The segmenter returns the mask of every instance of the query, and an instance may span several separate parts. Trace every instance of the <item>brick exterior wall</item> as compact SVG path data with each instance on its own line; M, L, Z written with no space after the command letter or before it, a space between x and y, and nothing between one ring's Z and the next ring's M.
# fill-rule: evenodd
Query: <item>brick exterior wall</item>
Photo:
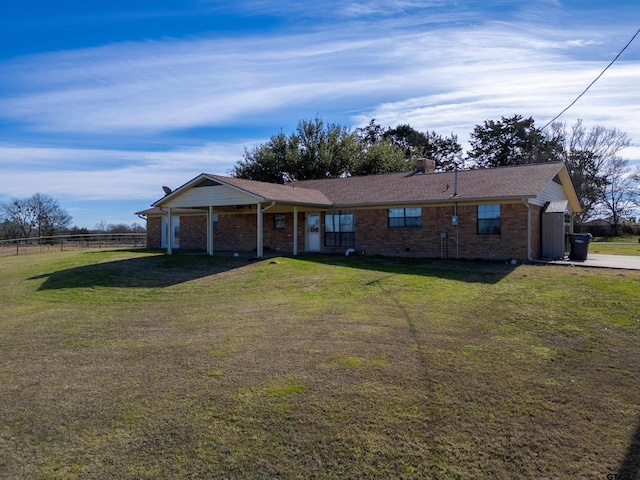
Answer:
M222 215L218 215L218 225L213 235L213 247L214 251L253 251L256 247L256 239L257 223L255 215L243 214L238 214Z
M542 233L541 229L542 221L542 215L543 207L535 206L530 206L531 213L531 255L533 259L537 259L541 258L542 254Z
M285 213L285 229L275 229L275 214L264 214L264 220L263 241L265 252L272 252L289 254L293 252L293 238L294 234L293 225L294 221L293 213ZM304 214L298 212L298 245L297 252L304 252L304 235L305 231Z
M422 226L418 228L388 228L388 209L355 210L355 248L358 252L363 251L367 254L403 257L433 257L483 259L503 259L512 258L527 260L527 206L520 204L501 204L501 235L478 235L477 230L477 205L457 206L458 227L452 225L454 206L436 206L422 207ZM532 257L536 259L539 255L540 233L540 207L531 207L531 233ZM323 252L331 253L337 251L345 252L346 248L332 249L324 247ZM445 239L440 237L445 233Z
M218 219L218 228L214 231L213 242L214 251L255 251L257 239L257 220L255 215L239 214L219 214ZM293 253L293 213L285 213L285 229L275 229L275 214L265 213L263 217L263 246L265 252L289 254ZM298 252L304 252L304 213L298 213ZM206 241L204 249L206 250Z
M158 216L151 216L147 218L147 248L161 248L162 224L162 218Z
M477 205L457 206L458 227L452 226L453 206L422 206L422 226L418 228L388 228L388 208L355 210L355 249L368 255L382 255L400 257L413 257L489 259L503 260L509 258L527 260L527 207L521 203L501 204L501 233L497 235L478 235L477 230ZM218 214L218 227L213 234L214 251L256 251L256 216L249 214ZM275 214L265 213L263 224L264 252L291 254L293 250L293 213L285 213L285 229L275 229ZM206 215L180 216L180 248L206 250ZM541 207L531 206L531 256L539 259L541 239ZM150 217L147 222L148 247L159 248L161 240L161 217ZM305 213L298 213L298 253L305 251ZM345 253L346 247L329 248L324 246L324 213L321 213L321 233L322 253ZM441 234L447 235L443 240Z
M206 231L207 215L187 215L185 216L180 216L180 248L192 250L202 250L206 251L207 245Z
M477 230L477 206L467 206L458 209L460 227L460 258L500 259L514 258L527 260L527 206L520 204L501 204L501 233L497 235L478 235Z

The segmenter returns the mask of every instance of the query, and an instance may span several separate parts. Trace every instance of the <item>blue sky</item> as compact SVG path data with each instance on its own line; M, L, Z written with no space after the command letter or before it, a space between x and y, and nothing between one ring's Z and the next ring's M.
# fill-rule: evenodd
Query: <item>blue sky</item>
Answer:
M41 193L53 196L72 216L76 226L92 228L98 223L142 223L134 214L162 196L162 184L175 188L203 172L226 174L242 156L245 147L255 146L280 131L291 133L300 119L320 116L326 121L354 127L365 125L373 118L384 127L407 123L419 130L457 135L465 147L474 126L488 120L516 114L533 117L540 127L561 111L601 72L640 27L640 1L543 0L521 1L494 0L428 1L409 0L333 1L204 0L106 1L23 1L3 2L0 8L0 203ZM640 142L640 37L561 120L572 123L580 117L587 127L601 125L626 131L635 143ZM640 164L640 148L634 145L622 153L625 158Z

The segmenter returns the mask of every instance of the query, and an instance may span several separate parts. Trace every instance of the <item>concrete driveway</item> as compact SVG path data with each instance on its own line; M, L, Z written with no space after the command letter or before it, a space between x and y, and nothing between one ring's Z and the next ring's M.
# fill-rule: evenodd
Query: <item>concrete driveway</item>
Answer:
M575 266L601 268L623 269L630 270L640 270L640 256L628 256L612 255L592 254L588 253L586 261L566 260L557 260L545 262L551 264L570 265Z

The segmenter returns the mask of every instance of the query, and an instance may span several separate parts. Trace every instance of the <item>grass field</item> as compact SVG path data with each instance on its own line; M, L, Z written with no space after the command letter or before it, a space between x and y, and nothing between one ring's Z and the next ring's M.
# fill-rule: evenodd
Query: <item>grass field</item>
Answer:
M623 235L625 236L609 237L593 237L592 240L594 242L617 243L639 243L640 236L636 235Z
M290 478L601 478L622 473L636 479L640 468L640 272L536 265L349 257L285 257L250 263L243 259L159 254L140 251L113 250L51 253L0 258L0 477L27 479Z
M594 243L589 244L589 253L602 254L618 255L633 256L640 256L640 244L630 244L608 243Z
M618 237L594 237L591 242L589 248L589 253L604 254L639 256L640 256L640 243L637 236L630 236Z

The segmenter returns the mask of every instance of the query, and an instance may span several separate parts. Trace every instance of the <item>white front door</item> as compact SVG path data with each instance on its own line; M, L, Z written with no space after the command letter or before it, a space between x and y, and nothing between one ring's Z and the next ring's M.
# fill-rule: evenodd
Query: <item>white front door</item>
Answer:
M180 217L172 216L172 227L169 233L168 222L167 216L162 218L162 231L161 248L167 248L168 244L167 240L170 235L171 241L171 248L179 248L180 244Z
M306 229L306 241L307 251L312 252L319 252L321 249L320 220L320 214L307 214Z

